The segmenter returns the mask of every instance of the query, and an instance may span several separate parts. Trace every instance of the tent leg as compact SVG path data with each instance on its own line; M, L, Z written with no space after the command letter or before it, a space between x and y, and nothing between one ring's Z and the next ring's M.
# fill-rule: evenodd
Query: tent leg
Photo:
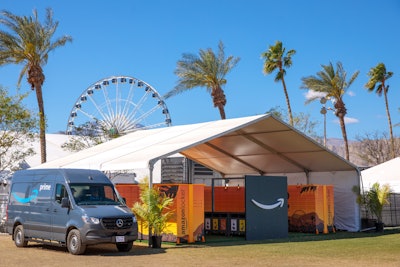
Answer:
M309 171L308 170L304 170L306 177L306 183L307 185L310 184L309 175Z
M151 188L153 185L153 175L154 163L150 161L149 164L149 187Z
M153 186L153 175L154 163L153 161L149 161L149 188L151 189ZM152 247L152 229L150 225L148 231L148 246L151 247Z

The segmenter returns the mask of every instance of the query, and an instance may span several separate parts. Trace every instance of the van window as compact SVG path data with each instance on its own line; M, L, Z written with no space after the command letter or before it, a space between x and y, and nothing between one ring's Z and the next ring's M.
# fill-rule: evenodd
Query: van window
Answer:
M122 204L120 200L114 190L113 186L109 184L94 184L70 184L71 191L74 192L73 195L76 204L79 205L120 205Z
M68 197L68 194L64 185L62 184L57 184L56 186L55 197L55 201L60 204L61 204L61 199L65 197Z
M37 198L37 191L32 191L29 183L14 183L12 186L10 198L10 203L14 205L28 205L33 199Z
M33 190L31 191L38 193L37 198L33 199L32 200L31 202L35 203L38 205L48 205L48 203L52 200L53 192L53 184L45 182L40 182L36 183L33 183L32 188Z
M42 182L35 183L17 183L13 184L11 194L10 203L17 205L24 205L35 204L42 205L40 204L46 205L50 200L52 196L52 186L50 183Z

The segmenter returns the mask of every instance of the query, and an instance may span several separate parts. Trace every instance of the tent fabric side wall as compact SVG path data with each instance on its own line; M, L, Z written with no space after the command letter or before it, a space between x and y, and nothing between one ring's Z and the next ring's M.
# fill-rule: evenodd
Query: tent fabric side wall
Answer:
M389 184L394 193L400 193L400 157L398 157L393 159L377 165L373 167L361 171L362 179L362 187L366 192L370 189L375 182L379 182L381 184Z
M336 228L340 230L354 231L358 231L360 228L360 208L356 201L357 196L352 190L353 186L359 186L359 180L360 180L358 172L354 171L340 171L336 172L312 173L311 176L310 183L327 184L334 184L334 192L335 216L334 220Z
M288 177L288 185L304 185L309 184L330 185L334 185L334 224L337 229L355 232L360 230L360 208L356 201L356 196L352 190L353 186L359 186L359 174L355 171L339 171L335 172L313 172L309 173L308 184L305 173L274 174L268 174L270 175L284 175Z

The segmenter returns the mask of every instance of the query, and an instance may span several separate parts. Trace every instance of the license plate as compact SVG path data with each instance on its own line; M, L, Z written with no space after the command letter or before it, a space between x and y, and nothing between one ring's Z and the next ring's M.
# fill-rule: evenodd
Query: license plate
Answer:
M117 243L121 242L125 242L125 236L116 236L116 241Z

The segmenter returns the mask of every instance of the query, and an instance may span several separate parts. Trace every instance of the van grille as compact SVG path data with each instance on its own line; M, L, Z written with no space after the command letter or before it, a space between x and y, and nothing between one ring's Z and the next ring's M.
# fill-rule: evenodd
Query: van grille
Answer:
M127 216L125 217L105 218L102 219L102 224L104 228L111 230L129 229L132 227L133 223L133 217L129 216Z

